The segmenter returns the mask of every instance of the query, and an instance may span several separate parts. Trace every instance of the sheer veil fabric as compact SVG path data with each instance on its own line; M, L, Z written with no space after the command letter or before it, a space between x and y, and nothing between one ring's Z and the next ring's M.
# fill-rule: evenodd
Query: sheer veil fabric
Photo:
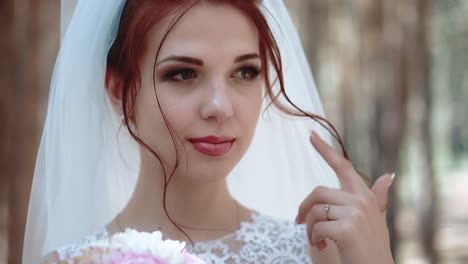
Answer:
M76 242L84 237L101 229L125 206L134 189L138 173L139 157L138 146L124 129L119 129L120 119L111 109L104 87L107 54L117 33L120 15L125 4L125 0L62 0L62 40L51 82L47 114L36 162L30 199L23 252L23 263L37 263L42 256L63 245ZM331 138L328 132L312 120L288 117L271 107L262 113L251 147L228 177L228 182L231 193L238 201L253 209L272 216L288 219L294 218L301 200L318 185L339 188L339 182L334 173L312 147L308 140L310 131L315 130L327 140ZM285 86L290 98L303 109L323 116L323 108L297 32L282 0L264 0L262 8L282 52Z

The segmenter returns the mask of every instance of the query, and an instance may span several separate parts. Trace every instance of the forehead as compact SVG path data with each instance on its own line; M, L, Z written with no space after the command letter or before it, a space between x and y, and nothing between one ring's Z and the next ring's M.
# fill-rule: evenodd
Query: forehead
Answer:
M161 47L159 57L166 55L172 54L192 56L202 56L209 54L213 57L220 56L237 56L242 53L258 52L259 44L257 29L252 20L239 10L227 4L219 4L201 2L190 9L177 23L169 33ZM167 25L154 30L150 37L150 46L157 48L161 40L162 36L167 30ZM172 21L175 17L171 17L167 20Z

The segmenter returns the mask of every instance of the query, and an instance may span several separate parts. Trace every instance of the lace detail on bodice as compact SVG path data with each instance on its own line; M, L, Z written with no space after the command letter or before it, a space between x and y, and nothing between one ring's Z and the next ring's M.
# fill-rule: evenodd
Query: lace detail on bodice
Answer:
M243 263L247 264L254 263L276 264L291 263L311 263L305 226L296 224L290 221L282 220L258 213L254 213L251 222L243 222L238 230L234 233L214 241L195 243L193 250L195 254L209 263L217 264L228 263ZM105 228L104 230L86 238L83 242L75 245L64 247L58 250L60 259L71 257L92 242L109 236ZM187 245L188 250L192 250L191 246Z
M106 229L104 229L100 231L89 236L88 236L79 243L65 246L58 249L57 251L60 260L63 260L67 258L73 257L80 253L81 249L85 248L90 244L96 241L101 239L105 239L108 237L108 233Z
M254 213L253 218L253 222L243 222L239 230L231 237L227 237L226 239L203 243L196 243L194 251L199 257L214 264L229 263L263 263L267 264L286 263L311 263L308 247L308 242L305 227L304 225L298 225L289 221L276 219L263 214Z

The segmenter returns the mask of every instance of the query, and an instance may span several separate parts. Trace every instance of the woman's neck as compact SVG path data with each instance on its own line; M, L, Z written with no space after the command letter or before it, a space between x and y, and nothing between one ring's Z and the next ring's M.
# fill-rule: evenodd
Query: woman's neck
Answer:
M139 231L150 232L161 229L165 237L182 240L186 240L185 236L172 224L171 219L181 227L194 240L211 240L236 230L241 221L250 220L251 211L237 203L230 194L224 176L211 181L193 179L189 176L175 173L164 191L164 175L161 167L154 163L149 166L141 166L140 173L135 190L128 204L113 222L113 231L117 232L128 227Z

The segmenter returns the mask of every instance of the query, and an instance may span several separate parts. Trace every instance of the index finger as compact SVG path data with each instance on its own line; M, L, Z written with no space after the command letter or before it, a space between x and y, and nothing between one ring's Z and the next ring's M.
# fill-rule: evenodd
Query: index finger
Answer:
M338 177L343 187L343 190L353 192L360 192L368 188L362 180L360 176L354 168L351 163L351 162L346 159L332 147L325 142L315 131L313 131L310 140L312 144L320 155L321 155L330 167L334 170Z

